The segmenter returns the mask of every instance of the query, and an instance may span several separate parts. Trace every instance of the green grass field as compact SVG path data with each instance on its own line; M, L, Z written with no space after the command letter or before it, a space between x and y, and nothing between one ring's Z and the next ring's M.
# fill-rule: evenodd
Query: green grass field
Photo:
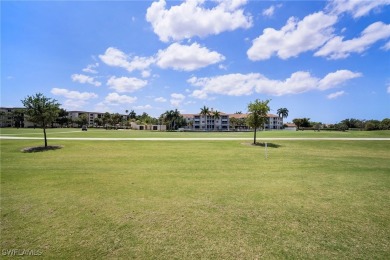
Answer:
M113 130L97 129L91 128L84 132L77 128L55 128L53 129L47 129L47 134L48 138L53 137L70 137L79 138L85 137L108 138L144 138L155 137L162 138L166 137L171 138L185 138L189 137L193 138L212 137L210 138L228 137L249 138L253 137L253 132L183 132L171 132L124 130ZM281 131L261 131L256 134L260 138L265 138L276 137L283 138L306 137L310 138L314 137L323 138L352 138L379 137L390 138L390 131L348 131L344 132L336 131L324 131L318 132L310 130L311 131ZM38 137L43 136L42 129L22 129L0 128L0 135Z
M268 147L268 159L265 159L264 147L248 145L250 141L123 141L119 142L93 141L51 140L48 145L63 145L63 149L33 153L21 153L22 148L44 144L41 140L1 140L1 248L3 256L7 250L38 250L42 258L85 259L130 259L258 259L262 258L361 259L390 259L390 141L272 141L276 148ZM67 132L62 129L49 129L49 137L165 137L219 137L252 137L252 133L159 133L132 131L111 131L91 129L87 132ZM389 137L390 131L333 133L287 132L260 132L258 137L330 137ZM1 129L1 133L24 136L41 136L41 129Z

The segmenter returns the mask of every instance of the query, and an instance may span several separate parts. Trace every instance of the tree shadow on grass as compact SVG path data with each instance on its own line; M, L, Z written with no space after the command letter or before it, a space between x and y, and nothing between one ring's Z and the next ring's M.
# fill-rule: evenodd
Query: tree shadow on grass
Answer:
M268 143L267 141L267 147L273 148L277 148L281 147L281 145L272 143ZM265 147L266 143L262 143L256 142L255 146L258 146ZM253 142L252 145L254 145Z
M46 146L48 147L43 146L27 147L22 149L21 151L25 153L46 152L44 151L57 150L63 148L63 146L59 145L54 145L50 146Z

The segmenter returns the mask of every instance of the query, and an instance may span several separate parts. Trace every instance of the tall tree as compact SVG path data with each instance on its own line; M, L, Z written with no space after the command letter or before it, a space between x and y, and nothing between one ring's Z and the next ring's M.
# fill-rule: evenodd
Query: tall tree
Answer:
M136 119L136 115L137 116L134 110L131 110L129 114L129 118L132 119Z
M178 110L176 109L174 110L168 110L160 116L161 121L163 121L167 126L168 130L176 130L180 127L184 126L187 124L185 120Z
M62 127L67 126L69 122L68 112L65 109L61 108L60 107L58 118L57 117L56 122Z
M45 147L47 147L47 143L46 130L47 126L52 122L57 119L59 111L59 107L60 105L57 100L45 97L42 93L38 93L32 96L28 96L23 100L21 100L23 104L26 109L25 112L28 117L28 120L35 123L43 128Z
M288 116L289 110L286 108L279 108L277 111L278 116L282 118L287 118Z
M264 125L268 118L267 115L270 110L269 104L270 100L260 101L262 100L256 99L255 101L248 104L248 112L249 114L247 118L247 123L249 126L254 128L254 140L253 144L256 144L256 131L258 127L264 126Z
M110 125L112 121L111 116L111 114L109 112L105 112L103 115L102 121L103 119L103 124L104 124L107 129L109 123Z
M113 113L115 114L111 114L112 124L113 125L115 126L121 122L121 120L122 116L118 113Z
M201 108L201 110L200 114L204 116L205 118L205 130L209 129L208 128L207 125L208 127L207 122L207 117L210 113L210 111L208 107L204 106L205 107Z

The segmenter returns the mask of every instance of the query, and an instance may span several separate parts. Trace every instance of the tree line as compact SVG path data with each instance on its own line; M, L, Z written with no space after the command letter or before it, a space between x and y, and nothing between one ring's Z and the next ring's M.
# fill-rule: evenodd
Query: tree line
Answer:
M315 122L310 120L310 118L296 118L292 120L296 126L298 130L327 130L346 131L350 129L353 130L363 130L367 131L380 130L390 130L390 118L385 118L382 120L361 120L352 118L343 120L335 124L323 124L320 122Z

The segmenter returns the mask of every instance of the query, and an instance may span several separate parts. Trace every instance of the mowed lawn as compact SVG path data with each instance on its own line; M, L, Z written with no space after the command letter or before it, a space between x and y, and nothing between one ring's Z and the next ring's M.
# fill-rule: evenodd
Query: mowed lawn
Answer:
M101 259L114 258L131 259L240 259L285 258L339 259L348 258L390 259L390 141L274 141L268 149L268 159L265 159L264 147L248 145L249 141L71 141L57 140L49 141L49 145L63 145L63 149L36 153L21 153L21 148L43 144L41 140L1 140L1 249L40 250L42 258Z
M107 130L103 129L89 128L88 131L83 131L79 128L49 128L47 131L47 138L81 138L85 137L92 138L205 138L253 138L253 132L208 132L204 131L192 132L139 131L135 130ZM260 138L390 138L390 130L374 131L358 131L360 130L342 132L338 131L321 131L319 132L311 130L301 131L275 130L273 131L258 131L257 136ZM18 129L6 128L0 128L0 134L6 136L21 137L19 136L39 138L43 136L43 132L42 129L22 128Z

